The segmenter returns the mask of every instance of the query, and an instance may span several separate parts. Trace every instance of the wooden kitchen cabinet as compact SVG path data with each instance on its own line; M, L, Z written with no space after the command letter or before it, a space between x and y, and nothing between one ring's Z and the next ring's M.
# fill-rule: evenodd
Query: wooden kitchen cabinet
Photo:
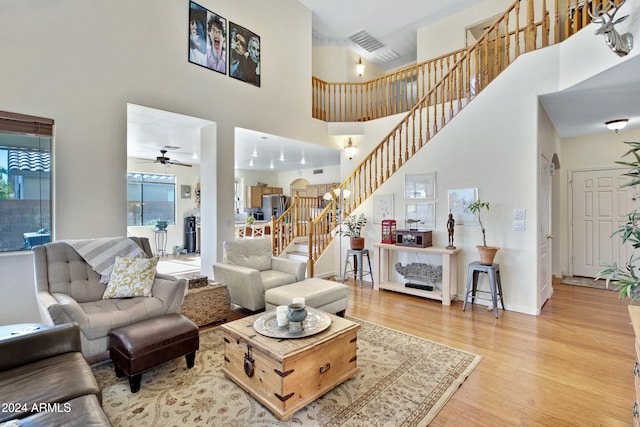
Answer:
M247 186L245 190L245 208L262 208L262 195L279 194L283 194L283 188L275 187L253 186Z
M330 191L334 188L340 184L334 183L329 183L325 184L318 184L308 185L306 188L306 197L315 197L322 198L326 192Z

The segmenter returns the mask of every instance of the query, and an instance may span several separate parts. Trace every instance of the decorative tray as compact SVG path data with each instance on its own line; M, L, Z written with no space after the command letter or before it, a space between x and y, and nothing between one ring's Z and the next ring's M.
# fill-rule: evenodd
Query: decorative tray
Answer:
M321 332L327 329L331 324L331 318L327 313L313 308L307 307L307 316L303 321L303 329L299 332L290 332L288 326L279 327L277 323L276 314L275 310L270 311L262 315L255 321L253 326L256 331L262 335L275 338L301 338L310 336Z

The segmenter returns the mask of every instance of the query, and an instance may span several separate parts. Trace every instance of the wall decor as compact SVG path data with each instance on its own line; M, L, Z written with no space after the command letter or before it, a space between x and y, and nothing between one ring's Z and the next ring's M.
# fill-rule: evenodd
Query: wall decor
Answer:
M374 208L373 217L373 223L377 224L381 222L386 219L393 219L394 212L393 209L393 194L389 194L385 195L373 195L373 204Z
M230 21L229 30L230 35L229 46L229 62L230 66L229 71L230 76L245 82L260 86L260 66L261 62L260 53L260 37L254 33Z
M478 223L476 218L468 209L468 205L478 200L478 188L468 188L466 189L460 189L448 190L448 202L449 212L453 214L456 225L477 225Z
M227 20L192 1L191 0L189 14L189 51L188 58L189 62L196 64L221 73L226 74L226 68L227 47L226 43L227 35Z
M423 230L434 229L436 224L435 217L435 202L431 201L407 201L405 204L405 219L407 222L406 227L409 229L419 229ZM412 220L418 220L417 227L412 221L412 225L408 223Z
M191 198L191 186L189 185L181 185L181 198L183 199L187 199Z
M419 199L434 198L436 197L435 190L435 172L429 172L431 173L409 174L405 174L405 199Z

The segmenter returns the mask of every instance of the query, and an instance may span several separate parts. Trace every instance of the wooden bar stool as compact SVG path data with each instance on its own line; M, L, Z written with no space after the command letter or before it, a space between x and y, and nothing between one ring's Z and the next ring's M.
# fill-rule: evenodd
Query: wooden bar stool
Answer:
M369 275L373 283L372 269L368 249L357 250L353 249L348 249L347 252L344 265L344 271L342 281L344 284L347 274L347 266L348 266L350 257L353 256L354 262L353 268L348 272L353 274L354 279L356 278L356 274L359 279L361 289L363 285L363 275ZM369 269L368 271L363 271L364 268L363 263L363 255L367 257Z
M477 261L469 264L468 274L463 306L462 310L465 311L469 294L471 294L471 301L473 304L476 298L476 293L490 293L494 311L495 317L498 318L498 297L504 311L504 306L500 275L499 264L495 263L491 264L483 264ZM488 292L477 290L478 280L480 273L486 273L488 276L490 290Z

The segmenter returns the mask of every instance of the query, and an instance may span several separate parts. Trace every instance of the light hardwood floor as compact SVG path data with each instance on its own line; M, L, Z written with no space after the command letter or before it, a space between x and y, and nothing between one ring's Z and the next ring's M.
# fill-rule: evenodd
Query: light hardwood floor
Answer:
M355 317L482 356L483 360L466 380L432 422L430 426L554 426L630 426L632 422L632 408L635 398L633 366L635 360L634 337L627 309L628 301L620 301L615 291L560 284L554 279L554 294L537 316L500 310L498 320L485 306L472 305L463 313L461 301L454 301L450 307L443 306L437 301L386 291L373 291L371 283L366 282L361 290L354 280L347 280L350 290L347 315ZM240 318L247 314L235 309L228 320Z
M628 301L620 301L614 291L564 285L555 282L553 297L543 307L541 315L535 316L500 310L499 320L483 306L475 305L462 312L462 302L454 302L451 307L443 307L439 302L386 291L373 291L371 287L362 289L350 282L349 315L480 355L484 358L430 425L438 426L629 426L632 421L631 411L635 396L632 370L634 361L634 337L627 310Z

